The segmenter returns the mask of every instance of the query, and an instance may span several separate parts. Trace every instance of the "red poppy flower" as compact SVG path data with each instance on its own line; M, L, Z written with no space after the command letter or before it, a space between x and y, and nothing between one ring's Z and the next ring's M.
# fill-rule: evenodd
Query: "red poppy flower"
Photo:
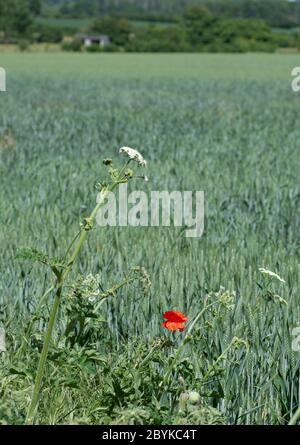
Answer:
M168 311L163 314L163 318L167 320L163 322L162 321L162 326L169 330L178 330L181 332L183 331L185 327L183 323L187 321L188 320L186 316L180 312L178 311Z

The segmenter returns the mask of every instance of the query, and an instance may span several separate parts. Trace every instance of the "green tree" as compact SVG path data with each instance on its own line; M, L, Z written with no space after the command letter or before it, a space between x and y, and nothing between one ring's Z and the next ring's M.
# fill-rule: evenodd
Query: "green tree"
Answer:
M61 14L80 16L95 16L101 14L117 15L133 19L148 20L154 21L165 20L173 21L174 17L182 15L187 8L192 6L205 7L214 15L220 18L242 18L263 19L271 26L275 27L288 26L294 26L300 23L300 2L284 0L71 0L44 0L43 4L51 10Z
M171 52L188 51L189 47L186 41L184 30L178 26L161 27L153 26L148 27L141 27L137 29L126 48L126 50L136 52Z
M128 20L124 19L118 19L113 17L107 16L103 16L105 17L95 20L90 29L91 32L95 33L104 34L108 35L114 45L119 46L125 46L128 42L130 38L131 33L133 33L133 28L131 24Z
M0 0L0 30L5 32L6 34L15 33L22 35L26 34L27 31L32 22L32 18L29 6L29 2L26 0Z
M204 44L209 44L212 40L214 35L213 30L218 20L206 7L202 6L195 6L187 9L183 16L183 25L185 29L188 43L194 47L198 47Z
M29 0L29 9L32 15L36 16L40 14L41 12L41 0Z

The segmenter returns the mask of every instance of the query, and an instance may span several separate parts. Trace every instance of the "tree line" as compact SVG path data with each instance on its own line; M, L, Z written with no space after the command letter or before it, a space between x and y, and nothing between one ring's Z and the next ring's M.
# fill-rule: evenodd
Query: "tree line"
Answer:
M31 24L33 23L34 17L41 13L41 0L0 0L0 31L3 33L20 33L18 34L26 33Z
M218 17L231 18L241 18L262 19L269 25L275 27L282 27L295 26L299 24L300 16L300 3L296 1L290 2L287 0L44 0L44 10L56 14L65 16L68 15L73 17L92 16L104 14L111 15L121 15L129 19L158 20L176 20L177 15L182 15L187 8L193 6L204 6L213 14Z
M146 22L145 26L140 26L124 15L113 14L112 7L122 3L123 7L130 4L133 12L137 3L135 0L108 0L97 0L97 5L106 8L102 14L95 14L97 18L84 31L88 33L99 34L108 34L111 44L101 48L97 45L93 45L87 49L93 51L163 52L226 52L273 51L280 47L291 47L300 49L300 32L274 32L267 20L262 19L254 9L252 17L245 17L245 13L237 17L226 8L227 14L221 9L225 3L235 5L237 0L195 0L198 5L190 6L185 9L171 21L159 26L153 21ZM0 0L0 39L5 42L14 39L18 41L59 43L63 41L64 37L74 34L79 30L66 29L36 22L35 17L43 11L44 5L38 0ZM63 49L75 51L84 50L79 41L73 40L63 43ZM281 0L238 0L240 4L244 4L250 14L250 4L273 2L281 4ZM140 0L139 9L143 5L149 12L158 0ZM189 0L171 0L180 8L189 4ZM76 0L72 2L65 2L65 6L73 6L80 3ZM60 0L51 0L53 6L60 7ZM170 4L169 0L163 0L164 5ZM278 10L274 10L274 18L278 14ZM288 2L284 0L285 7L289 6ZM271 20L271 11L269 11L269 20Z
M119 19L115 17L107 16L96 19L88 31L95 34L107 34L110 38L112 43L106 50L120 50L136 52L222 52L273 51L279 47L295 47L300 48L300 33L287 33L273 32L267 23L261 19L227 18L215 16L206 6L192 6L185 11L176 24L162 27L155 26L137 27L126 19ZM88 49L92 51L102 50L96 46Z

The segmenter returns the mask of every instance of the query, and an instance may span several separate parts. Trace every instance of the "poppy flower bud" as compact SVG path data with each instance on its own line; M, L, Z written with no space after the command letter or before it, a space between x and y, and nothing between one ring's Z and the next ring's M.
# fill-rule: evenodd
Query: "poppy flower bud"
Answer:
M180 402L183 403L187 402L189 399L189 394L188 392L184 392L180 394Z
M178 380L180 383L180 384L184 385L185 383L185 382L184 378L180 375L178 378Z
M189 396L188 401L192 404L194 405L199 404L200 400L200 396L198 392L194 391L190 391L189 394Z

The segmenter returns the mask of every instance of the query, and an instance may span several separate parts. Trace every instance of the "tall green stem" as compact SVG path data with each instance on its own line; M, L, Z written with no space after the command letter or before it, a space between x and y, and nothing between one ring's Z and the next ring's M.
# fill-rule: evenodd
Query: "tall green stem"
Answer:
M225 357L227 353L231 348L233 344L233 339L228 346L222 353L209 368L205 375L204 374L203 381L204 381L207 379L214 370L217 364Z
M63 273L57 277L56 292L44 340L43 346L38 365L38 367L34 385L32 399L28 411L26 419L26 424L33 424L35 415L38 405L40 388L41 386L46 361L53 329L62 293L63 284L69 273L77 256L78 255L87 234L87 230L83 227L67 266ZM118 183L113 183L111 187L108 187L102 190L99 201L93 210L88 221L92 222L105 199L108 192L113 190Z
M61 294L61 283L60 286L57 290L52 308L48 325L41 354L39 361L35 382L33 392L32 398L27 415L26 424L33 424L36 409L38 405L39 393L42 380L43 376L44 368L48 352L50 341L55 320L57 312L59 305Z
M18 351L17 352L16 357L19 358L22 354L25 348L26 344L28 344L28 339L31 333L34 324L35 318L33 315L29 324L25 334L23 337L21 345ZM51 292L55 289L55 286L51 286L42 296L35 310L35 313L38 313L44 302L46 298L49 294Z

